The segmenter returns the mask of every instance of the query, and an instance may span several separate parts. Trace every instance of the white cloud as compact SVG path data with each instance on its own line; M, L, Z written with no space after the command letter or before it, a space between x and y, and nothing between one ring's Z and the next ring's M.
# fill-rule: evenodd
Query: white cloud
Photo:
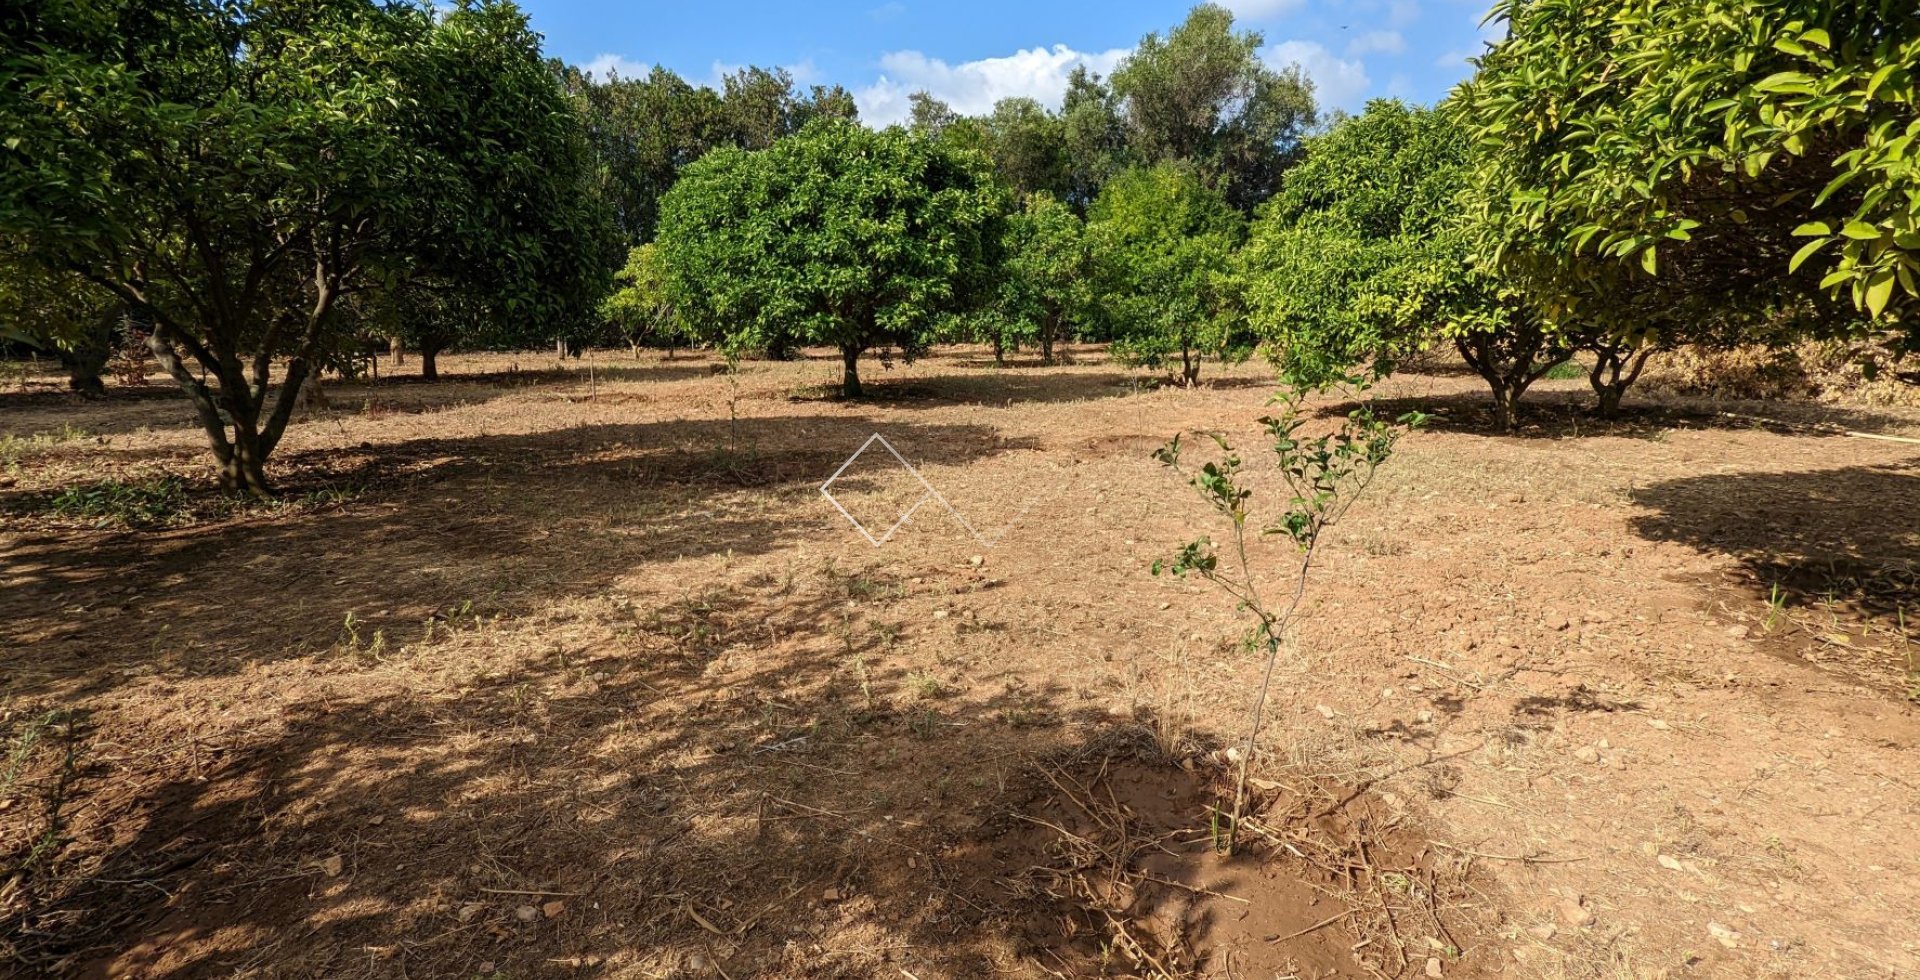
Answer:
M1266 47L1261 53L1262 59L1275 69L1297 64L1314 83L1316 102L1323 108L1338 108L1357 113L1362 107L1371 85L1364 62L1356 58L1344 59L1336 56L1317 41L1290 40Z
M1352 57L1372 53L1399 54L1406 50L1406 41L1398 31L1370 31L1356 37L1347 45L1346 53Z
M1221 4L1239 19L1250 20L1259 20L1270 19L1297 9L1303 5L1304 0L1221 0Z
M898 19L906 13L908 9L905 4L898 2L887 2L873 8L868 12L871 19L877 22L885 23Z
M1069 74L1079 65L1105 76L1128 52L1124 48L1100 52L1080 52L1058 43L1051 48L1023 49L1009 56L983 59L953 65L912 50L888 53L881 58L882 75L872 84L855 92L862 122L877 128L905 121L910 115L909 95L921 89L948 103L955 111L964 115L985 114L1000 99L1026 96L1056 107L1064 94Z
M645 78L652 68L646 63L632 60L620 55L603 52L581 66L582 71L599 79L604 80L615 74L622 78L630 79Z

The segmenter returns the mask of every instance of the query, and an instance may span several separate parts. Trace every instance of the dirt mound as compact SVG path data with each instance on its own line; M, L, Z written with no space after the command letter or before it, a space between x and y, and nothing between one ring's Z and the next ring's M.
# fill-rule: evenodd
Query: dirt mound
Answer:
M1424 838L1380 815L1383 809L1363 792L1334 793L1312 782L1297 786L1261 780L1257 805L1233 854L1225 848L1231 781L1223 762L1174 764L1143 739L1129 744L1113 741L1031 768L1022 802L947 855L972 900L1006 910L1000 926L1014 930L1024 953L1053 974L1076 977L1296 976L1301 977L1476 976L1482 957L1473 955L1473 926L1455 907L1466 896L1463 866L1428 849Z

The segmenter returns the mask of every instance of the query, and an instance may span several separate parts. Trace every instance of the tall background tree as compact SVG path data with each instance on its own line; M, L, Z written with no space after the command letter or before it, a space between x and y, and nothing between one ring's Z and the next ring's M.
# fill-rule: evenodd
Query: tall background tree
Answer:
M982 294L995 266L1003 198L982 155L956 151L898 128L876 133L845 120L823 119L762 151L718 150L689 168L663 202L659 240L673 303L685 323L702 336L736 348L784 347L796 341L835 347L842 353L844 395L860 397L859 357L870 349L894 349L911 358L924 349L935 326Z
M1245 214L1274 193L1282 174L1317 115L1311 85L1296 65L1279 71L1262 62L1258 54L1263 40L1258 32L1235 32L1232 14L1221 6L1206 4L1193 8L1184 22L1164 36L1149 33L1112 74L1111 86L1127 125L1129 149L1144 162L1183 161Z
M268 494L265 464L286 430L305 379L349 334L337 308L343 296L383 283L415 260L428 267L458 269L510 314L531 323L580 305L597 279L599 251L577 122L521 13L506 3L464 4L445 13L352 0L289 0L202 7L53 0L10 16L0 95L8 139L0 175L0 235L31 250L34 260L95 282L152 324L151 346L161 365L189 396L229 489Z

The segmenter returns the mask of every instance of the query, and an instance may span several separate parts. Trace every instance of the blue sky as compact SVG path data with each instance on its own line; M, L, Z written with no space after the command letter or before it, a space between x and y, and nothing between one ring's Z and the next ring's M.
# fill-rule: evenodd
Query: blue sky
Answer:
M711 83L726 71L748 64L786 67L804 83L840 83L855 93L866 122L883 125L905 118L908 94L925 88L965 113L985 112L999 98L1022 94L1056 105L1071 68L1084 63L1103 75L1148 31L1164 31L1181 20L1191 4L1124 0L1102 3L1064 3L1041 0L790 2L619 2L615 0L521 0L551 54L590 68L633 74L661 64L696 82ZM1297 63L1314 79L1322 105L1356 111L1370 98L1388 96L1434 102L1469 71L1465 59L1489 36L1480 24L1489 0L1226 0L1241 25L1264 34L1263 58L1277 65Z

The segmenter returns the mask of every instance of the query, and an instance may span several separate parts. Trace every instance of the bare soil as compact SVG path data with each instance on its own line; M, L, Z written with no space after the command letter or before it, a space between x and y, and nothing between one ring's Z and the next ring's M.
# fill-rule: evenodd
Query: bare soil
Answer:
M1582 380L1546 383L1519 433L1492 433L1475 379L1447 369L1395 379L1383 397L1435 411L1337 533L1311 583L1256 760L1257 814L1240 849L1222 855L1217 820L1259 665L1230 602L1197 582L1150 575L1149 563L1217 527L1202 503L1149 455L1175 431L1220 432L1254 461L1270 378L1258 365L1215 369L1199 389L1164 388L1086 348L1072 365L995 368L981 351L951 351L874 374L868 401L833 398L838 358L747 364L732 378L701 356L452 356L435 385L385 363L379 382L329 383L330 406L292 426L274 468L284 500L245 507L216 497L187 404L156 384L82 404L31 374L0 397L0 731L9 741L0 792L0 969L24 977L475 977L1899 977L1920 974L1920 789L1913 760L1920 741L1920 443L1920 423L1917 410L1644 399L1619 423L1586 417ZM1290 560L1278 547L1257 557L1278 582Z

